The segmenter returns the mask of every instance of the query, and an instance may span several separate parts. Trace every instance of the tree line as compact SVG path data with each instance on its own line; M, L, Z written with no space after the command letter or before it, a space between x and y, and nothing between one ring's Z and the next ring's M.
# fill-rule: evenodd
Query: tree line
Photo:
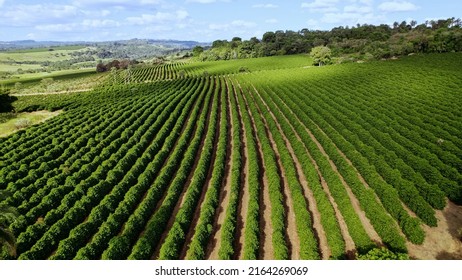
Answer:
M434 20L419 24L415 21L407 22L408 21L396 22L391 26L386 24L374 25L367 24L350 27L336 27L329 31L303 29L297 32L288 30L283 30L266 32L260 40L255 37L245 41L235 36L231 41L225 40L217 40L213 42L211 48L207 49L197 45L193 50L193 55L198 59L204 61L223 60L293 54L308 53L315 47L326 46L332 50L332 55L336 57L348 56L359 59L374 59L390 58L394 56L407 55L413 53L439 53L457 51L462 51L462 20L453 18Z
M97 64L96 69L97 72L104 72L109 71L114 68L118 70L123 69L128 69L130 66L135 65L140 63L136 60L132 60L124 59L120 61L116 59L111 61L107 63L106 64L101 61Z

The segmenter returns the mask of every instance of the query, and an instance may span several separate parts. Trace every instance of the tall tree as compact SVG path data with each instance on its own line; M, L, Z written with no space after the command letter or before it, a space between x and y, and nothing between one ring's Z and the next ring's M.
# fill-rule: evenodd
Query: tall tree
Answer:
M314 66L315 65L322 66L330 63L331 61L331 56L332 54L331 49L325 46L317 46L319 47L315 47L311 50L310 54L313 59Z
M0 90L0 113L5 112L10 112L14 110L12 104L17 98L9 95L9 91L7 90Z
M193 56L195 57L199 57L204 51L204 48L201 46L195 46L192 51L193 52Z

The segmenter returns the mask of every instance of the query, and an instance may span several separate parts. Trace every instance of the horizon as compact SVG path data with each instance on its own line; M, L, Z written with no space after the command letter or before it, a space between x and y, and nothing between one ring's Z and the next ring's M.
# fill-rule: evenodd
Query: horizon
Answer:
M70 42L74 41L95 42L130 40L134 39L209 42L216 40L229 40L235 36L246 40L254 37L261 38L266 31L287 30L299 31L303 29L318 30L330 30L336 27L351 27L361 24L379 25L405 21L409 22L413 20L420 24L430 20L445 19L459 16L451 13L462 10L462 3L443 0L436 4L432 1L397 0L306 0L281 3L274 1L209 0L176 0L172 1L158 0L83 0L79 1L71 0L60 1L50 0L39 4L29 0L0 0L0 11L4 14L0 21L0 36L4 42L31 40L39 41ZM47 14L46 18L40 15Z

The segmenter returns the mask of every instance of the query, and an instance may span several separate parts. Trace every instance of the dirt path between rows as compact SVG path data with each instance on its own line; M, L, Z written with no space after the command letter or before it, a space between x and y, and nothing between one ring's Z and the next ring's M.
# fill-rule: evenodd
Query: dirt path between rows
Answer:
M232 124L233 112L232 114L230 95L230 89L227 78L225 79L226 85L227 117L229 125L228 134L227 136L228 140L226 156L225 179L222 186L219 198L219 205L216 211L214 220L212 233L206 251L206 259L215 260L219 259L218 253L221 246L222 226L226 216L226 210L229 204L231 189L231 183L232 175L231 171L233 167L232 157L233 158L235 144L233 143L234 127Z
M182 250L180 254L180 259L185 259L190 244L200 217L202 205L205 199L212 176L214 168L214 164L216 160L217 150L219 138L220 131L221 117L222 108L221 99L221 89L219 89L220 94L215 96L218 100L218 105L217 116L214 140L212 146L212 156L211 160L210 165L207 171L207 176L203 186L202 187L201 194L196 206L192 221L187 232L184 244ZM215 87L217 86L216 83L219 81L215 81Z
M158 259L161 248L175 220L175 218L182 205L184 204L185 196L192 179L194 172L197 167L200 157L201 151L203 150L204 146L210 118L212 111L211 106L212 108L213 98L210 98L209 103L207 109L208 110L207 114L206 123L203 134L201 137L201 141L200 145L196 154L195 161L189 174L184 187L180 195L177 203L167 224L167 226L162 234L160 239L152 256L151 259ZM163 198L159 201L153 214L156 213L163 203L165 199L168 192L166 190Z
M246 134L246 129L243 122L242 112L243 112L238 101L238 94L236 88L233 83L234 95L238 111L238 115L240 123L241 131L241 152L243 156L242 161L244 168L243 173L241 177L241 184L242 188L240 192L238 211L237 224L236 228L235 249L235 254L234 259L243 259L243 249L245 237L244 234L244 229L246 225L246 218L248 210L249 198L249 181L248 177L249 171L249 163L248 144L248 140Z
M280 184L282 188L284 210L285 212L285 223L286 229L285 236L287 243L288 250L290 259L295 260L300 259L300 241L298 236L296 224L295 213L293 206L292 200L292 196L290 190L289 184L285 175L285 170L282 163L277 147L276 143L270 130L267 122L262 113L261 108L256 107L259 112L259 116L262 120L265 127L265 131L269 141L272 149L275 155L278 171L281 182Z
M343 238L345 242L345 249L347 254L350 258L354 257L355 250L356 252L354 241L349 233L348 228L344 219L330 191L329 187L324 179L317 163L314 159L306 146L304 145L306 153L310 160L314 166L319 178L322 187L335 211L336 218L339 224L340 230ZM308 132L308 128L305 125L291 109L281 98L281 102L299 122ZM299 140L301 140L300 136L291 124L292 129Z
M322 146L311 131L305 126L306 131L323 155L328 161L333 171L337 174L343 185L349 197L351 203L360 220L363 225L366 232L371 239L377 244L381 244L381 239L366 216L365 212L362 210L359 201L353 193L350 187L344 179L338 170L337 166L335 164L330 158Z
M262 182L261 186L259 199L260 209L260 219L259 223L260 229L260 246L259 259L268 260L274 259L274 252L272 242L272 234L273 230L271 218L272 209L270 197L269 192L269 187L268 176L267 172L264 168L265 164L262 147L259 139L257 133L257 128L255 124L255 120L253 116L249 107L247 98L243 95L244 101L245 101L253 130L254 136L256 140L258 154L259 160L258 158L261 177L260 181Z
M462 245L461 234L457 232L462 229L462 206L458 206L448 200L448 204L444 210L437 210L435 215L438 221L437 227L430 227L422 223L421 226L425 233L426 238L422 245L416 245L407 240L407 247L411 258L426 260L450 260L454 259L458 260L462 260ZM341 156L346 160L349 165L353 167L360 181L367 188L371 188L353 164L339 148L334 143L334 145ZM412 217L417 218L416 214L403 203L402 205L406 212ZM316 124L315 124L322 133L327 136L323 130ZM374 193L377 201L381 203L379 197ZM405 238L404 234L400 234Z
M283 138L288 149L296 168L297 172L297 177L303 188L304 196L308 206L308 210L312 218L314 231L316 238L317 238L322 259L329 259L331 254L330 249L328 245L327 240L324 229L321 223L321 217L319 213L317 205L312 192L308 185L308 182L303 171L302 165L298 159L292 146L290 142L286 136L279 122L274 114L271 110L268 105L262 97L258 90L254 86L254 89L275 122ZM298 141L302 142L301 139L287 119L285 119L290 126L296 137Z

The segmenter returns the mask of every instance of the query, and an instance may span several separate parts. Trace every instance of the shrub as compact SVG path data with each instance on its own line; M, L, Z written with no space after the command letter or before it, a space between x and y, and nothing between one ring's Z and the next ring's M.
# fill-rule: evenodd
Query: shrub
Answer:
M20 119L16 121L15 126L16 129L23 129L28 127L32 125L32 122L28 119Z
M384 248L375 248L366 253L367 254L359 255L357 253L356 258L359 260L409 260L409 256L407 254L401 253L395 253L383 247Z

